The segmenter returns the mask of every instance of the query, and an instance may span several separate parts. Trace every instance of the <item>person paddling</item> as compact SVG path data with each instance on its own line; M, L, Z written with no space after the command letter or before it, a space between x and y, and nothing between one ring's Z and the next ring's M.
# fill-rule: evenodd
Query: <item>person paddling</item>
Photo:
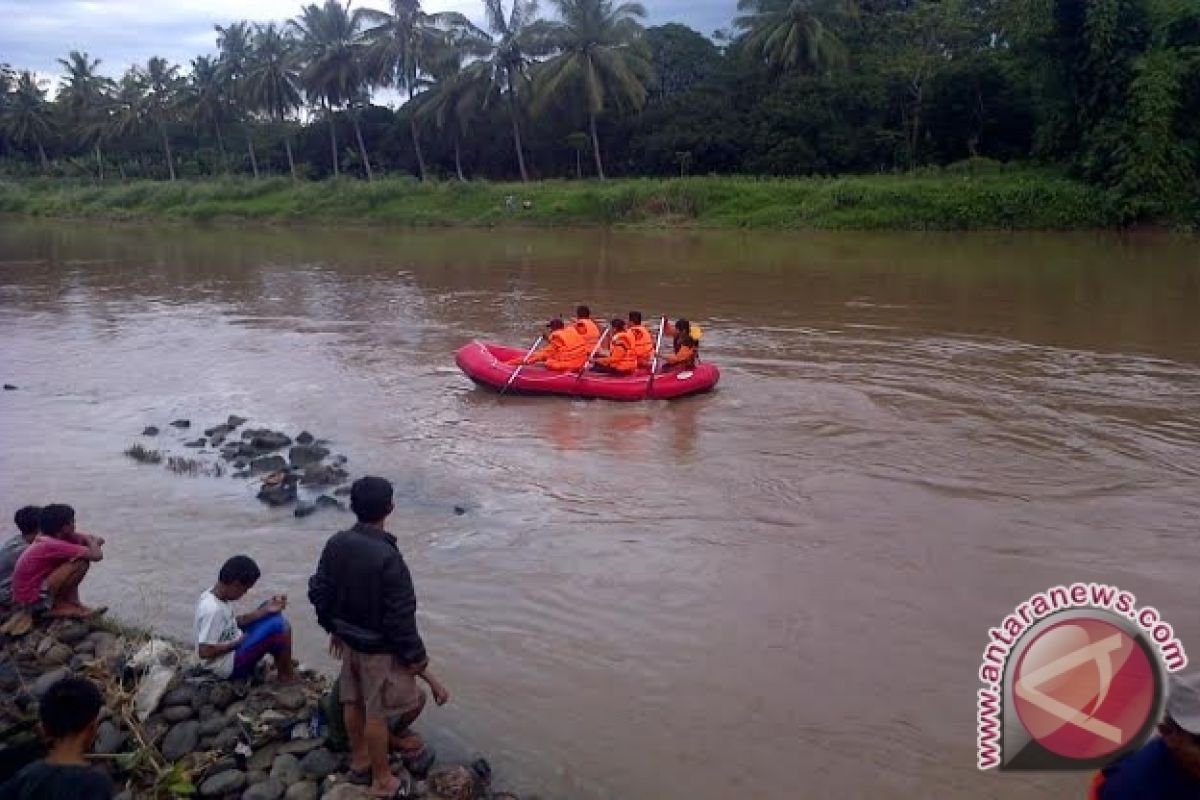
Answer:
M633 338L628 331L624 320L617 318L612 320L611 325L610 349L608 355L595 359L593 369L598 372L619 375L630 375L637 369L638 361Z
M627 331L632 339L639 367L651 367L655 346L655 339L652 333L643 323L643 317L641 311L630 311L628 315Z
M529 364L544 363L547 369L558 371L578 371L586 365L591 348L574 326L566 326L561 319L555 318L548 323L549 337L549 344L545 347L526 358L517 357L506 362L510 366Z
M673 337L673 345L674 353L663 360L663 371L684 370L694 369L699 360L699 355L701 331L699 325L695 325L685 318L681 318L672 325L668 323L665 333Z
M600 328L591 317L590 308L586 305L579 305L576 309L576 318L571 325L584 339L590 352L600 340L601 334Z

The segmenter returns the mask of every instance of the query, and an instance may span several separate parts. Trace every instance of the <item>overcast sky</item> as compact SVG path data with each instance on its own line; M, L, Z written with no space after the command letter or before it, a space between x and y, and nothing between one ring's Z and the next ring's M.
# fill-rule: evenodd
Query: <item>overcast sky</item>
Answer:
M215 51L214 25L244 19L259 21L284 20L295 15L302 3L297 0L67 0L0 0L0 63L6 62L19 69L31 69L51 79L61 71L55 60L75 48L102 60L101 73L117 76L131 63L143 63L154 54L185 66L193 56ZM727 26L735 11L736 0L648 0L649 25L679 20L710 36L716 28ZM427 11L458 10L482 24L482 3L478 0L425 0ZM358 0L355 6L386 7L386 0ZM542 0L542 13L549 16L550 2Z

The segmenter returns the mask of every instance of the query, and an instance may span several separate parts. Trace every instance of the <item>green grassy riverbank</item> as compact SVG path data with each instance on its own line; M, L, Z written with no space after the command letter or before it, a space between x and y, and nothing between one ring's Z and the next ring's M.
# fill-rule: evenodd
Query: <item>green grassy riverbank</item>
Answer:
M291 183L287 178L80 183L52 180L0 181L0 213L44 217L182 221L325 222L422 226L572 225L792 229L933 229L956 230L1013 229L1078 229L1116 227L1123 221L1118 205L1103 190L1048 172L1027 170L974 174L946 170L930 174L788 179L713 177L595 181L551 181L532 183L447 182L422 184L408 178Z

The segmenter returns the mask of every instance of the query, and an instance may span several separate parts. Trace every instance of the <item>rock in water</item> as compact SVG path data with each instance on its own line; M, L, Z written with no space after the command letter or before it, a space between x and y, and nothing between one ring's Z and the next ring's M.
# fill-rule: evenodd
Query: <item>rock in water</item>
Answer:
M308 431L302 431L296 438L296 442L301 445L310 445L315 441L315 437Z
M71 675L70 670L64 667L50 671L42 675L35 681L30 690L34 697L40 698L57 682Z
M338 510L344 510L345 508L341 502L328 495L321 495L316 499L315 503L318 508L334 508Z
M148 426L143 429L142 436L156 436L160 433L159 428L153 426Z
M171 426L181 430L189 428L191 424L189 420L184 419L180 419L174 421L170 423Z
M267 780L252 786L242 795L242 800L278 800L283 797L286 787L278 781L272 778L268 778Z
M199 740L199 723L192 720L179 723L170 729L163 740L160 749L164 758L171 762L177 761L195 750Z
M315 505L308 503L300 503L294 510L294 516L298 518L303 518L309 516L317 511L317 507Z
M123 733L112 721L105 721L100 725L93 748L93 752L100 755L112 755L120 752L128 738L127 734Z
M481 796L481 786L474 772L463 765L438 769L429 775L428 784L433 793L446 800L478 800Z
M246 783L246 774L237 770L226 770L217 773L206 779L200 784L199 792L202 797L223 797L227 794L240 790Z
M289 786L303 779L304 775L301 769L300 762L295 756L288 754L281 754L276 757L271 767L270 776L285 785Z
M349 476L346 471L334 466L318 464L310 464L305 469L300 481L301 485L312 486L325 486L336 485L344 481Z
M297 497L297 490L295 482L289 482L274 486L265 486L257 493L257 499L273 507L283 506L295 501Z
M296 468L301 468L310 464L319 462L329 455L329 450L323 447L316 445L305 445L301 444L292 447L289 452L289 460L291 465Z
M186 443L185 442L184 446L190 448L204 448L207 444L207 440L202 437Z
M334 772L338 767L338 760L328 749L320 748L307 754L300 763L301 769L305 776L312 779L319 780Z
M282 456L266 456L253 459L250 463L250 470L252 474L266 474L283 471L288 467L287 463Z
M290 786L285 795L285 800L317 800L318 796L318 788L315 783L304 781Z
M5 383L3 387L5 391L13 391L19 388L15 385Z
M260 451L268 452L278 450L292 444L292 440L287 436L281 433L267 430L255 431L251 437L249 442L252 447ZM244 437L246 432L242 432Z
M236 429L247 422L246 418L236 415L231 414L227 419L225 424L232 429Z

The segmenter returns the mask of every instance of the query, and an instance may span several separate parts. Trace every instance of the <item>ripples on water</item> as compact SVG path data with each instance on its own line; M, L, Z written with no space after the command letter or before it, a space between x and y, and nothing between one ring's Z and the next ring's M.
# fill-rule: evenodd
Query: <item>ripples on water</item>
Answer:
M264 423L328 435L356 468L393 476L401 503L394 525L416 573L429 645L457 696L453 707L431 714L445 748L483 748L514 782L555 796L599 798L1018 797L1078 794L1075 778L978 776L973 767L972 699L984 632L1021 598L1054 583L1087 578L1122 584L1161 608L1185 640L1200 643L1193 615L1200 431L1200 251L1194 243L1055 237L782 236L493 232L408 234L117 229L8 224L0 229L0 363L22 391L5 394L0 472L8 503L67 498L116 544L92 588L98 599L187 635L193 603L225 553L249 551L294 599L303 658L325 663L302 597L323 538L344 520L320 515L301 521L260 509L240 482L185 480L125 463L119 453L143 425L186 415L199 422L237 411ZM725 373L717 394L678 403L625 406L583 401L499 398L473 388L452 368L452 349L477 335L527 344L543 320L582 301L620 314L637 296L647 313L686 313L706 325L705 352Z

